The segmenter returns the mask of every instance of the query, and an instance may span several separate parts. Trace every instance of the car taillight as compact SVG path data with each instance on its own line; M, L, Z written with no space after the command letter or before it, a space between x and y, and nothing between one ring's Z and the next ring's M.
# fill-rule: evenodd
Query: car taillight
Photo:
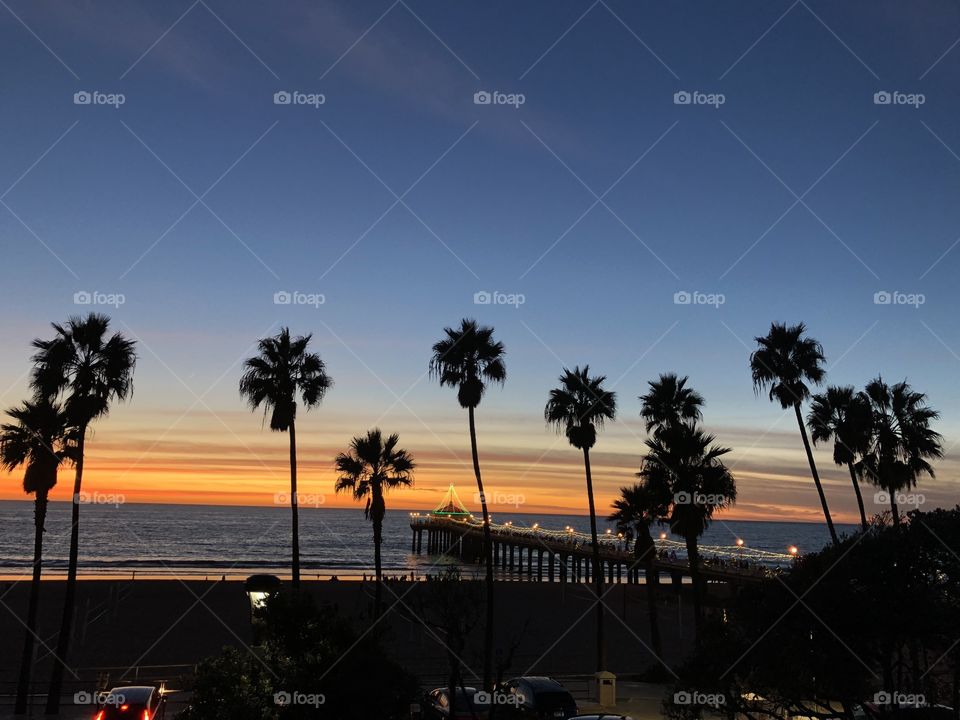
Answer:
M151 720L151 718L150 711L145 709L142 716L142 720Z
M105 710L100 710L95 717L94 720L104 720L105 716Z

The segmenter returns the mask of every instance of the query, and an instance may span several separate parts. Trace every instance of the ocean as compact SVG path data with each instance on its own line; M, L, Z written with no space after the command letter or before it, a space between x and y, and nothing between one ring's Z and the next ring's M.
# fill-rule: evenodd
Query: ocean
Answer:
M290 538L290 508L145 504L117 504L91 504L81 506L79 573L83 576L130 577L134 572L141 577L215 578L225 575L232 578L257 573L289 574ZM360 508L343 509L300 507L301 574L305 577L356 577L373 573L372 527ZM732 546L740 537L748 548L784 553L791 544L803 552L818 550L830 540L824 524L789 522L734 521L721 519L714 522L702 539L702 545ZM30 572L33 548L33 503L29 501L0 501L0 576L17 577ZM436 572L437 567L452 560L412 553L409 510L387 509L382 554L384 573L396 576ZM54 502L49 506L44 543L44 574L49 577L65 575L69 545L70 503ZM528 526L538 522L542 528L563 530L567 526L589 533L589 519L585 516L496 512L496 521ZM852 533L855 526L837 525L838 533ZM601 532L611 525L601 520Z

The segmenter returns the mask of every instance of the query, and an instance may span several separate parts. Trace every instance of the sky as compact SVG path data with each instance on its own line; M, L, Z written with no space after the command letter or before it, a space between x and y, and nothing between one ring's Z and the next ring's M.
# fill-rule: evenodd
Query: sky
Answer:
M604 509L639 468L645 441L638 397L661 371L685 374L706 399L704 424L725 447L740 490L731 519L821 519L794 417L752 391L748 354L772 321L804 323L825 348L828 383L861 386L874 377L910 381L939 411L947 455L920 487L926 507L956 504L960 429L960 329L957 325L960 207L955 201L960 175L960 8L948 1L830 3L812 0L717 3L395 1L258 3L217 0L51 4L6 0L0 8L0 361L0 403L8 408L28 396L30 340L51 335L49 323L96 309L139 344L134 396L97 425L88 446L85 490L123 495L127 501L272 505L288 481L286 437L271 432L237 395L241 366L258 339L288 325L295 334L310 333L335 382L320 408L298 418L300 488L316 506L347 506L351 498L333 495L332 457L371 426L395 432L418 461L415 486L387 499L392 507L431 508L452 482L475 509L466 414L426 373L432 343L464 316L492 325L507 350L507 383L489 390L477 412L481 461L494 510L586 512L581 455L543 423L543 405L563 366L588 363L618 395L619 417L602 431L593 454L598 505ZM829 501L839 521L857 517L850 479L824 446L815 452ZM17 472L0 477L0 498L24 498ZM68 500L72 477L65 471L53 497Z

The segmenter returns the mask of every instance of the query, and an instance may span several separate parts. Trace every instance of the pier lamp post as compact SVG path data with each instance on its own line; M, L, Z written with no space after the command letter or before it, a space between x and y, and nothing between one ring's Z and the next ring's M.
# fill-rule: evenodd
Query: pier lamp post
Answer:
M743 539L737 537L736 543L738 550L738 557L741 561L742 558L744 543Z
M791 545L788 549L789 554L795 557L797 556L799 551L797 547L793 545Z

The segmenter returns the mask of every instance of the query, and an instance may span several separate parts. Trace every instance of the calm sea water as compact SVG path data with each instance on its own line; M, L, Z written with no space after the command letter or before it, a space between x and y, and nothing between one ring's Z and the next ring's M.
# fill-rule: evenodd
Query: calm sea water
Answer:
M130 504L117 505L84 505L81 509L80 573L86 575L137 575L208 576L241 576L257 572L288 573L290 546L290 512L287 508ZM300 510L302 573L346 577L372 573L373 553L372 528L360 509L322 509L305 507ZM739 536L749 547L781 553L792 544L804 551L817 550L830 540L824 525L786 522L716 521L703 538L703 545L732 545ZM29 571L33 547L33 503L28 501L0 501L0 575L16 575ZM410 517L406 510L388 510L384 525L383 564L387 574L428 573L439 558L411 553ZM70 504L59 502L50 504L44 550L44 572L50 575L64 574L68 561ZM512 520L516 526L540 523L541 527L561 530L568 525L582 532L589 532L589 519L583 516L496 513L497 523ZM853 526L838 526L839 532L853 532Z

